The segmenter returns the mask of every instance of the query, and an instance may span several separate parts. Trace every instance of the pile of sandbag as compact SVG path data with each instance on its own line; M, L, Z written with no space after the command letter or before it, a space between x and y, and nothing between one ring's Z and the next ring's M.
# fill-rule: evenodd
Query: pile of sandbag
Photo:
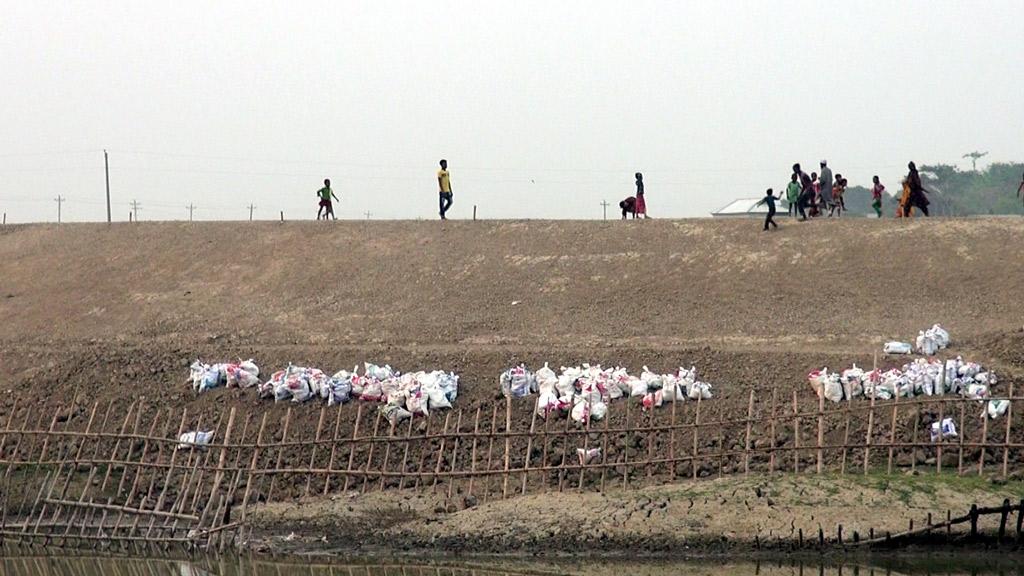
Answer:
M622 367L604 368L587 364L577 367L563 367L558 375L546 364L534 374L524 364L510 369L498 378L503 395L519 398L537 394L536 411L539 416L545 418L554 413L560 415L567 413L575 422L586 423L592 420L600 420L607 414L607 403L623 398L638 398L645 410L662 406L665 402L680 401L687 399L711 399L711 385L697 380L695 368L681 368L673 374L656 374L645 367L639 377L631 375Z
M896 341L886 342L883 347L884 354L912 354L914 350L927 356L933 356L940 350L949 347L950 339L949 333L938 324L934 324L931 328L919 332L914 345L906 342Z
M839 372L831 372L826 368L808 373L808 381L816 394L836 403L862 396L884 400L915 397L952 394L975 400L986 401L991 397L990 388L998 382L995 374L976 363L964 361L961 357L944 361L919 358L899 369L865 371L856 366ZM986 410L990 417L995 418L1004 413L1010 402L1002 400L989 402Z
M948 332L942 328L939 324L935 324L930 328L924 331L920 331L916 341L916 348L919 353L929 356L935 355L937 351L948 347L950 341Z
M247 388L259 384L259 369L252 359L233 363L225 363L207 364L197 359L190 367L190 381L194 391L201 392L221 386Z

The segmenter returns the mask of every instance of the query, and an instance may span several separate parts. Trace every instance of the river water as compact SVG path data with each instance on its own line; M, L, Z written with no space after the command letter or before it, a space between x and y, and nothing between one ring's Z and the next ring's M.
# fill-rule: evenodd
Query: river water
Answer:
M749 562L722 560L681 561L648 563L597 562L576 560L557 563L538 561L475 561L467 563L421 562L369 563L319 559L304 561L287 561L247 558L228 558L181 560L108 557L27 555L19 554L0 557L0 576L249 576L546 576L550 575L605 576L861 576L912 574L999 576L1024 575L1024 558L1008 558L1003 555L961 557L953 556L927 556L910 560L894 557L878 560L875 564L860 562L833 562L780 560Z

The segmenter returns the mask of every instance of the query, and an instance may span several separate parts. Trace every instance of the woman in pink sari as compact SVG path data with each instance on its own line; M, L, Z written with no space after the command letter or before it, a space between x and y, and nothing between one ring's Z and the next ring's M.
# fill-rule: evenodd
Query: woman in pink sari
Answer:
M644 186L642 173L637 172L635 175L636 181L636 196L634 217L639 217L641 216L646 219L647 217L645 198L644 191Z

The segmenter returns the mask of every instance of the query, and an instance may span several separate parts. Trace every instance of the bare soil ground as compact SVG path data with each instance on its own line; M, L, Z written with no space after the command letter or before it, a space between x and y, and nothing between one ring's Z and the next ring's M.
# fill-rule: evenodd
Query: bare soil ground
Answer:
M256 399L253 391L219 390L196 397L184 383L189 363L197 357L212 360L253 357L268 372L291 362L335 371L365 360L390 364L402 370L443 368L463 375L459 406L488 405L496 400L496 375L514 363L563 365L592 362L666 371L693 363L715 387L716 398L707 404L708 418L745 414L748 390L807 393L806 372L820 366L869 365L885 339L911 340L919 330L939 321L952 332L955 353L992 365L1008 386L1024 376L1024 301L1017 291L1024 281L1024 221L1002 218L896 220L849 219L786 224L776 233L761 233L758 222L706 220L622 222L523 221L413 222L164 223L6 226L0 229L0 424L18 401L14 421L40 417L75 398L71 419L83 419L91 402L144 400L155 407L181 409L205 420L233 405L251 414L285 409ZM455 524L473 525L476 510L407 534L410 542L457 533ZM316 427L317 407L299 406L291 425L309 430ZM494 514L545 505L530 498L503 503ZM599 508L606 495L571 495ZM528 410L521 410L515 426L529 426ZM268 436L279 438L278 419L272 418ZM882 366L901 364L904 358L882 358Z

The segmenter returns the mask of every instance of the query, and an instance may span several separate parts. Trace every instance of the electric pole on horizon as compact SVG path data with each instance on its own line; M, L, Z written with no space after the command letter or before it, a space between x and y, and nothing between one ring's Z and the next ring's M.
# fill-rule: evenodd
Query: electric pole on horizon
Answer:
M601 205L603 209L603 220L607 220L607 208L610 204L605 200L602 200Z
M192 222L193 220L193 212L195 208L195 205L190 203L190 204L186 206L187 211L188 209L189 215L189 221Z
M62 219L61 212L61 206L64 201L67 199L61 196L59 194L58 197L54 199L57 203L58 207L58 223L61 223Z
M249 211L249 222L253 221L253 213L255 208L256 208L254 204L250 203L248 207Z
M106 196L107 218L108 224L112 222L111 212L110 191L109 169L108 152L104 148L105 175L106 181Z
M133 216L135 222L138 222L138 212L140 205L138 201L132 200L130 204Z
M370 211L367 211L363 213L368 221L371 218L372 214Z

